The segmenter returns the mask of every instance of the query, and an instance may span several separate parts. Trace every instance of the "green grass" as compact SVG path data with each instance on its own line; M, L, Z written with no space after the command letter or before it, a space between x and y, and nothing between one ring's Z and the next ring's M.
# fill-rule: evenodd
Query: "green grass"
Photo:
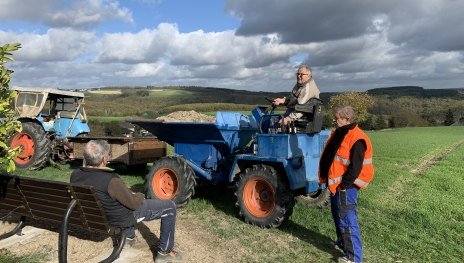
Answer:
M47 261L48 254L52 251L46 251L42 248L43 251L22 256L17 256L12 253L6 249L0 251L0 262L5 263L38 263Z
M464 247L457 245L464 235L464 207L459 199L464 185L462 158L464 149L463 145L450 155L422 174L414 174L410 171L457 142L464 140L464 127L432 127L430 128L410 128L368 133L374 144L376 175L370 187L359 195L359 217L365 250L364 255L366 262L461 262L460 255L464 255ZM233 192L217 190L198 193L187 208L188 212L196 215L213 232L227 240L239 241L244 247L253 247L250 258L244 258L242 262L252 262L259 258L261 262L333 262L340 254L331 247L331 240L335 238L335 232L329 209L321 210L297 204L293 214L288 222L278 229L261 229L244 224L236 218L234 203Z
M419 174L412 171L453 145L464 140L464 127L429 127L425 128L409 128L367 133L373 142L375 174L374 180L368 188L360 193L358 211L364 249L365 262L461 262L464 248L461 244L464 233L464 206L461 198L464 187L464 167L462 159L464 155L464 145L462 145L424 172ZM217 187L213 188L197 188L195 197L184 210L213 234L224 241L216 245L225 250L229 249L229 244L233 243L242 246L244 252L241 256L241 262L332 262L341 254L330 245L335 236L335 231L329 209L317 209L297 204L290 219L278 229L261 229L244 223L236 216L234 190L229 188ZM65 181L69 179L70 165L65 165L60 169L49 167L37 172L17 171L26 175ZM115 167L127 184L138 190L142 190L144 173L129 173L122 167Z

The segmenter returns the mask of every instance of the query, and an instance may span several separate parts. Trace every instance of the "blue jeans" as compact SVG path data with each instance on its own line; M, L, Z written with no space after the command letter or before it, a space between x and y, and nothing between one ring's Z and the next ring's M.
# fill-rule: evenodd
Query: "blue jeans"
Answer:
M344 191L337 191L336 194L331 196L331 208L332 214L336 228L337 236L337 244L344 249L344 255L354 262L362 262L362 244L357 215L357 206L358 188L351 188Z
M138 209L134 211L134 215L137 222L146 221L150 221L156 219L161 219L160 234L160 238L159 249L164 252L167 251L171 251L174 245L174 239L176 216L176 207L175 203L171 200L145 199L142 204ZM135 226L128 229L127 234L128 238L129 237L135 236Z

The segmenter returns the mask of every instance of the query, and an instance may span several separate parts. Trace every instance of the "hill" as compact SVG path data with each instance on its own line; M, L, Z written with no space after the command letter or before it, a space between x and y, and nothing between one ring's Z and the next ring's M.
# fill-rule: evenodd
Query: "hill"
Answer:
M391 98L397 98L407 96L419 98L459 98L464 99L464 88L458 89L425 89L421 87L417 86L398 86L396 87L377 88L368 90L368 94L375 96L387 95Z
M192 110L208 114L212 114L217 111L231 111L250 112L255 105L270 105L266 98L274 98L287 96L290 91L284 92L256 92L244 90L237 90L220 88L188 86L189 87L170 86L172 87L107 87L96 90L85 90L86 100L86 110L89 116L94 116L93 122L116 117L120 120L126 117L134 117L155 118L176 111L188 111ZM369 111L371 117L368 124L362 127L368 129L380 129L388 127L393 127L443 125L446 118L446 123L464 123L464 89L426 89L415 86L402 86L371 89L366 92L373 97L375 104ZM330 102L330 97L339 94L334 92L322 92L320 96L326 105ZM331 117L327 116L325 123L330 126Z

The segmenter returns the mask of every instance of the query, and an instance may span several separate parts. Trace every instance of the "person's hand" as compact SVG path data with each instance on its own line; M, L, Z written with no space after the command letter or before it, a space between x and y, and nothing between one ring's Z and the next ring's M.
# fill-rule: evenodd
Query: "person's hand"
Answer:
M279 123L283 125L287 125L289 121L287 118L283 118L279 120Z
M283 98L277 98L275 99L274 99L273 103L276 105L280 105L284 103L285 101L285 99Z

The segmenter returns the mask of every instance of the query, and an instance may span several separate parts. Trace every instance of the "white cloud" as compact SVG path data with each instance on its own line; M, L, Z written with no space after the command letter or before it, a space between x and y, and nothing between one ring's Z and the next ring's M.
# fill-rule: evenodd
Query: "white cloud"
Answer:
M17 53L16 59L22 61L70 61L93 52L94 43L97 39L93 32L65 28L63 29L49 29L46 34L42 34L26 33L18 34L0 31L0 42L9 43L18 42L22 44L22 48Z
M127 71L123 71L115 73L120 76L135 77L135 78L142 77L156 77L159 72L163 69L163 64L159 63L152 64L146 63L142 63L134 65Z
M56 27L81 27L94 26L109 20L119 20L133 24L132 12L127 8L120 6L118 1L110 0L81 0L64 2L60 0L23 0L19 3L14 0L2 0L0 3L0 19L7 20L21 20L34 22L39 21L49 26Z
M40 1L24 0L25 5L18 5L13 0L2 0L0 4L0 20L40 21L51 27L40 33L33 31L26 32L0 31L0 42L20 42L24 47L14 55L17 60L14 81L39 86L66 87L74 88L81 87L127 85L195 85L257 90L284 91L290 89L294 82L294 70L302 61L313 67L314 77L322 91L359 90L392 85L423 85L427 88L456 87L462 86L464 67L464 23L460 22L460 12L464 7L464 1L424 0L354 1L276 0L228 0L226 10L240 18L241 23L238 29L218 32L200 30L182 33L175 23L161 23L135 32L117 31L100 34L96 27L105 21L114 20L135 23L131 10L121 6L122 1L108 0L85 0L69 1L47 0ZM159 4L159 0L135 0L152 6Z

